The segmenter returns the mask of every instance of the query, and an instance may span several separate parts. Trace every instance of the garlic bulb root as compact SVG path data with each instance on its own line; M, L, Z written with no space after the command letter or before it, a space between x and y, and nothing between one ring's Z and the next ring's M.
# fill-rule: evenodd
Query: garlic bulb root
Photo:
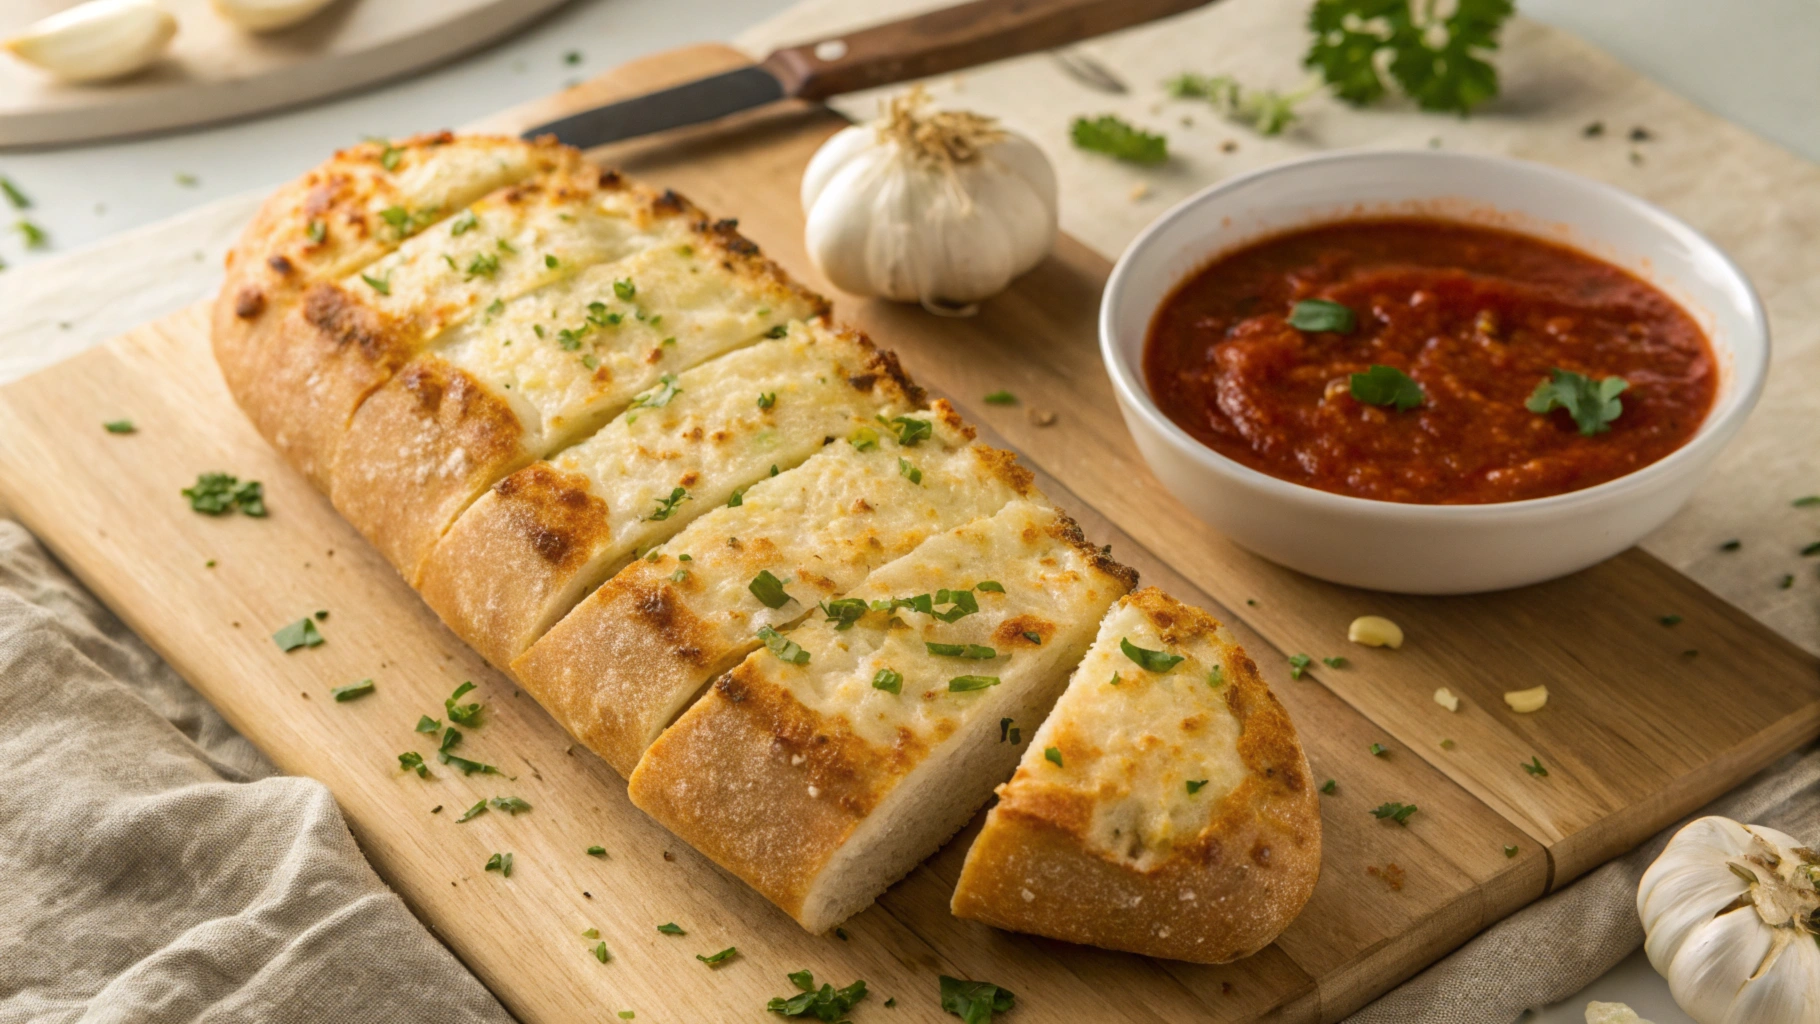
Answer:
M1641 879L1637 905L1646 934L1645 951L1656 970L1664 976L1677 1003L1700 1024L1812 1024L1820 1014L1820 856L1783 832L1709 816L1692 822L1677 833Z
M35 22L3 42L5 47L17 57L69 83L102 82L136 72L158 60L177 32L177 19L152 0L91 0Z
M967 112L930 110L928 94L917 87L889 101L880 121L839 131L819 149L804 172L801 196L807 219L806 240L811 259L836 288L849 293L961 309L1003 291L1013 279L1039 263L1052 246L1057 227L1055 175L1036 144L999 126L993 119Z

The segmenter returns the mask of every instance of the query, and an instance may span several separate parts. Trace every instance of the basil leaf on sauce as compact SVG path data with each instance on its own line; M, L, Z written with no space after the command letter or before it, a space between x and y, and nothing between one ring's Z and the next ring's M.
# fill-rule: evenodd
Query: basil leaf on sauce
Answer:
M1353 311L1341 304L1325 299L1309 299L1295 302L1287 321L1291 326L1306 332L1329 332L1345 334L1353 332L1357 325Z
M1591 436L1608 431L1611 423L1622 414L1622 404L1618 396L1629 387L1628 382L1616 376L1597 380L1555 367L1551 371L1552 379L1540 382L1525 404L1528 410L1545 416L1557 408L1566 408L1583 436Z
M1426 397L1420 385L1400 370L1393 367L1373 364L1365 373L1355 373L1350 376L1350 394L1358 401L1377 406L1393 406L1401 412L1423 405Z

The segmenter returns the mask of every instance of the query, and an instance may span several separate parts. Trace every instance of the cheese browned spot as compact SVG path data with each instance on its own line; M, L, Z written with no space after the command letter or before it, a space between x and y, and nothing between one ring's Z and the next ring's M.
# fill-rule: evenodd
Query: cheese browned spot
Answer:
M1037 721L1062 686L1068 670L1089 644L1097 618L1132 585L1134 574L1102 559L1064 514L1020 499L991 516L940 534L873 572L848 596L871 603L910 599L913 605L870 610L846 628L815 616L783 635L810 655L802 665L759 649L722 678L649 748L629 781L632 800L661 823L759 890L811 931L823 931L864 907L963 824L1016 759L1015 747L999 741L1001 718ZM1012 618L1043 620L1052 639L1042 647L983 652L1002 623ZM947 620L915 610L913 598L943 589L969 591L979 610ZM894 691L874 684L887 669L900 677ZM974 658L945 655L948 645L988 656ZM980 580L998 581L1004 592L972 590Z
M515 675L569 730L624 774L629 774L647 746L709 681L757 647L760 627L782 628L821 617L877 567L908 553L924 540L1035 494L1029 475L1005 453L968 443L973 434L939 401L934 412L916 417L932 423L932 437L901 447L891 430L881 429L875 447L831 444L793 470L761 480L746 491L739 506L711 510L646 558L635 561L595 591L511 665ZM760 600L750 585L764 571L781 581L789 600L775 608ZM921 475L914 483L903 470L907 463Z
M1293 726L1231 634L1212 617L1153 588L1132 594L1111 611L1055 709L1042 724L968 855L953 901L954 913L1013 930L1175 959L1217 963L1248 955L1270 942L1305 904L1319 871L1319 806ZM1161 671L1162 660L1147 668L1123 648L1126 642L1139 651L1183 659Z

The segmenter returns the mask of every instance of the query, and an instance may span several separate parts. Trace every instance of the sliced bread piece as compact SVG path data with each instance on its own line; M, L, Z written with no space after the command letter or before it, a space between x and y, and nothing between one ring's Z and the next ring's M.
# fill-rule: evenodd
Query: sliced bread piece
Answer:
M952 901L953 913L1007 929L1159 957L1219 964L1252 954L1272 941L1303 908L1319 874L1321 838L1319 800L1292 722L1229 632L1207 613L1148 588L1126 597L1107 615L1097 639L1049 717L1043 722L969 852Z
M653 247L616 261L595 264L545 287L496 304L449 331L370 396L356 413L338 450L331 492L335 507L409 579L415 579L423 559L451 522L482 492L510 472L594 432L662 378L786 329L787 322L823 314L827 302L795 285L730 226L693 215L659 220Z
M901 415L922 404L921 392L902 375L893 356L878 351L862 335L799 322L782 338L747 347L665 379L599 432L548 460L535 463L501 480L463 513L426 558L417 585L424 599L458 635L503 669L589 592L634 559L756 481L795 466L830 442L879 429L875 417Z
M1036 496L1030 475L1010 453L969 443L974 434L944 401L931 410L877 427L873 443L829 445L795 469L760 481L745 492L739 505L715 509L602 585L512 664L514 676L575 736L623 774L630 774L645 749L710 681L760 645L759 628L784 629L807 616L844 613L839 600L874 569L906 554L930 537L999 510L1011 500Z
M869 904L964 824L1016 760L1016 747L1002 739L1001 719L1033 722L1047 710L1090 641L1101 614L1134 584L1135 575L1086 542L1072 521L1054 509L1020 499L995 514L930 539L905 556L874 571L848 598L869 603L864 614L813 619L785 634L766 631L767 649L756 651L723 677L648 749L629 780L632 802L725 868L742 878L812 932L825 931Z

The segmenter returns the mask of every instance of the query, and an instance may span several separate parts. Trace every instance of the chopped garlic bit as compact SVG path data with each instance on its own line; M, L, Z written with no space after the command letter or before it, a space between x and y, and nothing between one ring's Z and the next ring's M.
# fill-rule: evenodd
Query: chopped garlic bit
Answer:
M1404 638L1403 632L1397 624L1381 616L1367 615L1356 618L1350 625L1348 631L1348 639L1352 642L1368 646L1379 647L1400 648Z
M1443 687L1436 690L1433 695L1433 701L1451 712L1458 712L1461 703L1460 699L1447 688Z
M1151 190L1148 183L1140 182L1132 187L1128 195L1133 202L1140 201L1149 196Z
M1585 1024L1652 1024L1640 1016L1626 1004L1618 1002L1610 1002L1590 1001L1585 1008Z
M1548 690L1544 684L1530 689L1503 693L1504 702L1514 711L1520 713L1531 713L1541 709L1548 701Z

